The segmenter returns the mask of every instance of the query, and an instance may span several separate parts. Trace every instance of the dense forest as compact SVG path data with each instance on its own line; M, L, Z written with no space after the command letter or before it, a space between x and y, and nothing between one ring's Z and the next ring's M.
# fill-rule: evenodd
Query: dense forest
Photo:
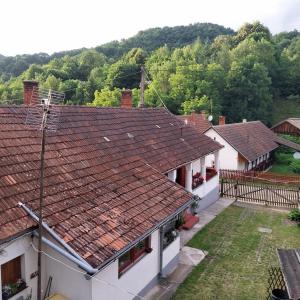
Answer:
M163 101L169 109L176 114L204 110L213 114L215 118L220 114L226 115L229 122L240 121L244 118L251 120L259 119L268 124L272 123L272 111L275 103L292 103L299 106L300 84L300 34L297 30L271 35L270 30L258 22L244 24L237 32L218 25L205 23L174 27L156 28L139 32L136 36L119 42L115 41L92 49L80 49L56 53L50 56L46 54L20 55L13 57L0 56L0 102L16 103L22 99L22 79L34 79L39 81L42 87L65 91L67 103L106 106L118 106L121 90L127 88L133 89L134 105L138 104L141 67L145 66L146 78L145 102L147 106L161 106Z

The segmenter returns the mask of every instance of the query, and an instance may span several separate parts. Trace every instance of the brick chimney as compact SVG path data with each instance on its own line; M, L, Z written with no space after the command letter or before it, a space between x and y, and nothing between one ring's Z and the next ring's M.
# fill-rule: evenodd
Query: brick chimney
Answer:
M32 96L32 93L34 89L38 89L39 82L32 80L24 80L23 83L23 97L24 105L30 105Z
M219 125L225 125L225 123L226 117L224 116L219 116Z
M124 90L123 92L122 90L121 101L121 107L124 108L132 108L132 91L130 90Z
M196 122L195 121L197 117L197 113L194 111L192 111L191 114L191 118L192 122Z

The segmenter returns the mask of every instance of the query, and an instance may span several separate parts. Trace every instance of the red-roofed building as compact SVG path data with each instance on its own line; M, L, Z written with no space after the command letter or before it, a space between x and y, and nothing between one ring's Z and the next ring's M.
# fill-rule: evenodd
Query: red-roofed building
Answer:
M200 196L199 209L218 199L218 173L208 165L206 157L212 154L217 158L221 145L180 121L165 109L131 108L130 92L126 91L126 103L120 108L105 108L82 106L62 106L58 131L48 133L45 153L44 228L42 272L42 283L44 292L48 282L52 278L51 293L61 293L72 300L121 299L131 299L138 295L143 296L157 281L160 276L164 276L176 267L179 258L180 240L175 227L180 217L196 200L195 195ZM0 110L0 257L2 300L12 296L10 286L17 284L17 297L26 297L32 292L32 299L36 299L37 270L36 235L39 201L40 132L25 124L27 106L2 106ZM33 93L27 86L23 91Z
M300 145L287 140L276 135L272 130L267 127L260 121L254 121L248 122L245 120L241 123L225 124L225 116L220 118L222 125L214 126L206 131L205 135L218 142L224 146L219 155L220 155L219 159L220 169L243 170L250 170L257 169L262 170L269 166L270 166L272 154L281 144L299 151L300 149ZM208 160L214 160L214 157L209 157Z
M205 111L201 111L201 113L192 112L191 115L178 115L177 117L184 122L189 125L193 126L201 133L203 133L211 127L212 127L212 125L208 120L206 117Z

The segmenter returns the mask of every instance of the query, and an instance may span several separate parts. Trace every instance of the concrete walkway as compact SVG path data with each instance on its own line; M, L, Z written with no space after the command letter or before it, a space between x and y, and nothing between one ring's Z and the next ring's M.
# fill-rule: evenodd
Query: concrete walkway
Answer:
M180 232L181 243L181 247L179 263L175 270L169 275L166 278L160 279L159 283L144 297L144 299L151 300L167 300L171 298L171 297L179 286L186 278L193 269L196 266L204 259L208 252L186 246L185 245L192 237L206 225L210 222L220 213L226 208L231 205L235 201L230 199L220 198L217 202L206 208L199 213L200 221L190 230L186 231L184 230Z

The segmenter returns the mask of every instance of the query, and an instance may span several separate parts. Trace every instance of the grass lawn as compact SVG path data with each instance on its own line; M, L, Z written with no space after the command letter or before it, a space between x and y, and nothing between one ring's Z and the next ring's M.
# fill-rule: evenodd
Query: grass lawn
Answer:
M276 252L276 248L287 248L300 247L300 228L286 223L287 213L280 213L264 209L258 210L231 206L218 216L193 238L188 244L188 246L208 251L208 256L195 268L173 296L172 300L197 299L201 300L212 299L229 299L233 300L254 299L266 299L266 295L268 276L268 267L279 265ZM266 227L272 229L272 233L262 233L258 231L258 227Z
M270 168L269 172L275 173L283 175L300 175L293 172L293 171L290 165L284 164L280 164L276 163Z

